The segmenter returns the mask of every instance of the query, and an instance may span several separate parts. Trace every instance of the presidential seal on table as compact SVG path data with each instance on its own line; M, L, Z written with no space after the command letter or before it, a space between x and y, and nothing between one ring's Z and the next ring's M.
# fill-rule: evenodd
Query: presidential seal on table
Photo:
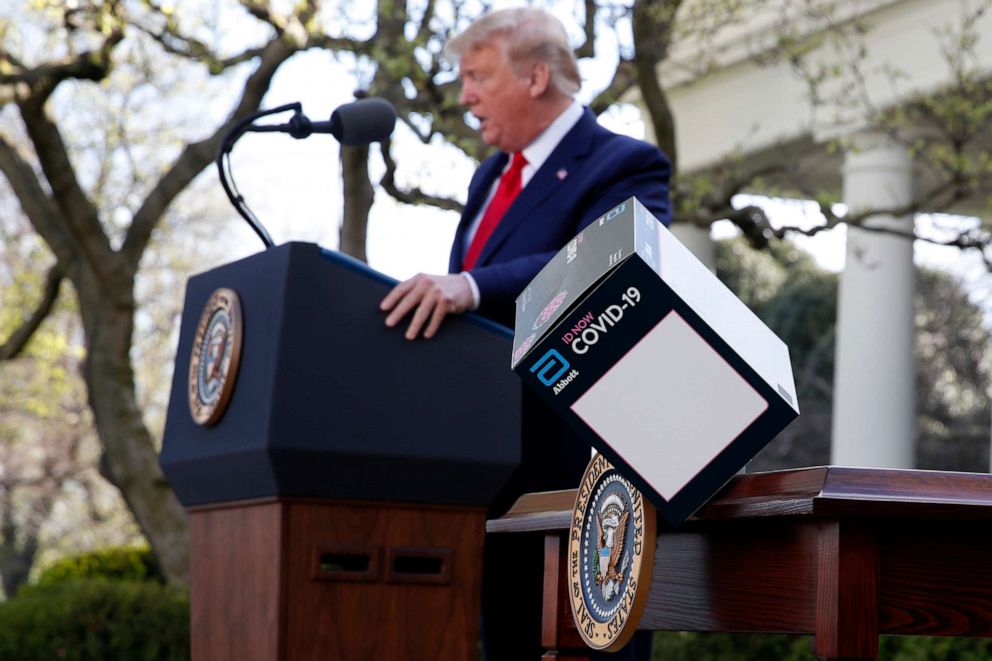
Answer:
M600 650L617 650L624 646L635 631L647 601L653 564L656 539L656 515L654 507L643 498L640 492L602 454L597 454L588 465L578 490L572 514L568 550L568 570L569 598L578 631L588 646Z

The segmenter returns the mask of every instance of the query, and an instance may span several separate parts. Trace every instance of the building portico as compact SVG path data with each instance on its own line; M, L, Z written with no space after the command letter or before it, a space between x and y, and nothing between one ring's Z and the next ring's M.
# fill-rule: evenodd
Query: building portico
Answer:
M953 30L959 29L970 5L956 0L841 0L820 4L831 10L815 16L808 12L810 4L784 1L756 5L706 38L678 42L660 72L675 118L678 158L681 173L702 174L735 160L745 172L772 162L815 162L803 176L808 189L829 191L841 198L851 213L894 210L915 203L920 173L910 149L879 130L871 118L920 94L936 93L950 75L944 49ZM869 217L862 228L848 229L846 267L840 276L831 463L844 465L903 468L914 466L915 447L914 284L912 217L880 214ZM674 230L705 263L712 265L712 247L707 245L705 231L690 227ZM992 70L992 39L978 39L972 51L975 67ZM795 63L774 54L785 39L804 50L802 75ZM992 34L992 14L976 14L974 34ZM694 1L686 1L679 18L692 21Z

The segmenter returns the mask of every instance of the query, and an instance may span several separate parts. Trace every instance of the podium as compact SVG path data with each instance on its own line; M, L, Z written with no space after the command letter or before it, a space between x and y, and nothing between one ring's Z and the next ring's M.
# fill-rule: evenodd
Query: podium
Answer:
M451 319L433 341L407 342L399 330L385 328L378 303L395 282L354 260L306 243L289 243L189 279L161 459L162 469L190 516L192 653L194 661L299 661L311 659L474 659L477 651L482 553L486 510L520 460L520 383L509 369L510 331L470 314ZM202 313L218 289L234 291L241 306L240 358L231 369L233 388L207 425L194 421L189 400L195 389L204 389L222 362L203 368L231 338L227 328L199 354L203 332Z
M659 527L648 604L637 628L656 630L814 634L816 655L823 659L875 659L879 634L992 637L992 474L829 467L739 475L680 528ZM566 542L576 492L564 491L524 495L505 516L487 523L489 533L543 535L545 564L542 639L549 659L585 659L587 650L577 632L565 593Z

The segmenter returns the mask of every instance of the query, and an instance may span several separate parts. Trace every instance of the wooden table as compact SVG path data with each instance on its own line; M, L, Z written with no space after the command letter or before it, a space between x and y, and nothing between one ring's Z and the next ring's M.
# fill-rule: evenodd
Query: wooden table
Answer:
M879 634L992 637L992 474L827 467L740 475L684 525L674 529L660 524L649 602L638 629L728 632L779 632L815 635L815 654L824 659L870 659L877 658ZM585 658L584 647L574 625L564 589L566 539L575 494L574 490L524 495L506 516L487 522L487 533L545 534L545 578L542 641L547 650L544 659Z

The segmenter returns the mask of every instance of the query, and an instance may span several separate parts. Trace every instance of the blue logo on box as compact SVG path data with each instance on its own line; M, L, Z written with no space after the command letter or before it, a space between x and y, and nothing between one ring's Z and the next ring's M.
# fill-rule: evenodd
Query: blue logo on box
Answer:
M530 369L530 373L536 373L537 378L546 386L553 386L563 374L569 369L570 365L566 359L555 349L549 349Z

